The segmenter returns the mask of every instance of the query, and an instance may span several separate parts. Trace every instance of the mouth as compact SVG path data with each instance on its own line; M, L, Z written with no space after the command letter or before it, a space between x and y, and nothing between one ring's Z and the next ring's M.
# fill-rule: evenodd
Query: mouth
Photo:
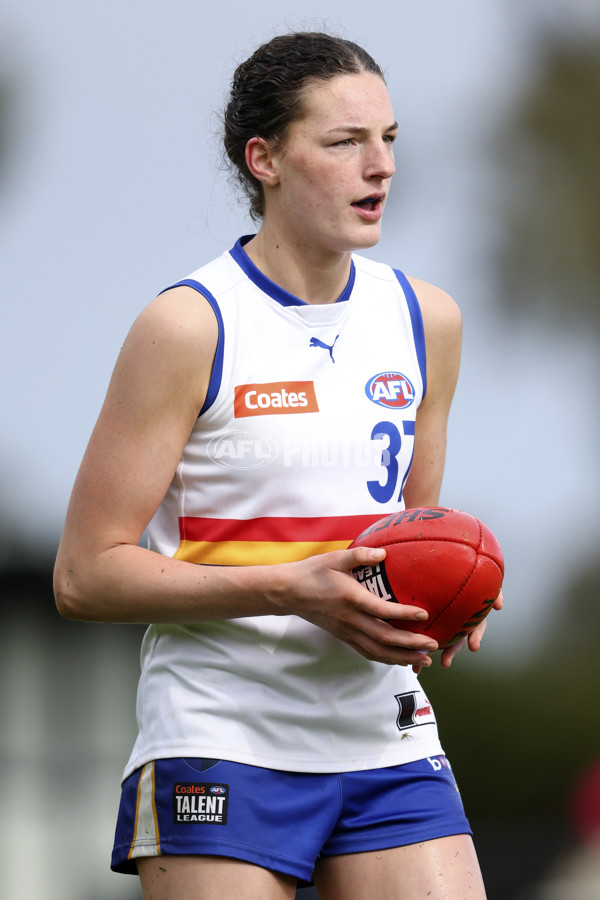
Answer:
M352 203L351 206L355 209L371 218L372 217L378 217L382 214L383 208L383 203L386 195L383 193L375 193Z

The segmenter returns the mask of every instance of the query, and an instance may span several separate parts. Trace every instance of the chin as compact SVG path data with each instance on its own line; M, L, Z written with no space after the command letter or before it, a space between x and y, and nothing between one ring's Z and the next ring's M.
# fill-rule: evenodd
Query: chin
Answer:
M379 241L381 237L381 229L379 225L375 226L372 225L366 228L348 230L346 233L342 232L338 235L336 240L330 244L330 248L336 252L352 252L370 248L375 246Z
M366 229L360 234L356 238L353 245L353 250L367 249L376 246L381 237L381 227L373 228Z

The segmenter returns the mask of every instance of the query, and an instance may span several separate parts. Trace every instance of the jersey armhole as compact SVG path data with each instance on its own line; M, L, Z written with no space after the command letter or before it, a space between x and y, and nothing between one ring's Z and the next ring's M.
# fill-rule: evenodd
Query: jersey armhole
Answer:
M414 290L405 275L400 270L394 269L394 273L399 283L402 288L406 299L411 321L417 356L422 379L423 389L423 398L425 397L427 386L426 361L426 349L423 320L420 306Z
M200 411L199 416L206 412L213 404L220 388L222 378L224 345L224 323L217 300L204 285L192 279L184 279L164 289L160 294L177 287L186 286L195 290L203 296L209 303L216 317L218 328L218 340L206 397L203 405Z

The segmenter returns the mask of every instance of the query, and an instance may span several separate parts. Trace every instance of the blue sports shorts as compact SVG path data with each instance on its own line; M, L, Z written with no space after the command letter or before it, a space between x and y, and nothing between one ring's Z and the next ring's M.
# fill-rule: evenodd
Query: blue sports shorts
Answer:
M273 770L220 760L187 758L158 759L137 770L123 784L111 865L113 871L137 874L136 857L167 855L217 855L239 859L310 882L317 858L389 848L471 831L450 765L444 756L437 756L402 765L372 770L330 774L310 774Z

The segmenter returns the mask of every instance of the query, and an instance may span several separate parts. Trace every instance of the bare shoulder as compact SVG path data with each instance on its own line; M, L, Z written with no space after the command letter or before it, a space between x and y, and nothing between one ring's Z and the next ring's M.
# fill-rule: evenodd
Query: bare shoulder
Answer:
M462 323L462 315L458 305L451 295L442 289L430 283L411 277L409 281L414 290L420 305L426 331L438 328L449 329L453 332L460 334Z
M143 339L151 339L163 345L173 345L182 350L189 345L197 349L198 342L209 345L216 341L218 328L215 314L207 299L197 291L187 286L180 286L169 290L161 294L145 307L134 322L130 334L135 337L139 336Z
M191 287L181 286L161 294L145 307L135 320L124 343L117 367L132 365L149 374L164 375L170 381L190 369L204 381L207 369L212 366L218 338L218 327L215 314L207 299Z
M179 404L196 415L204 401L217 346L218 327L215 315L208 301L192 288L180 287L161 294L144 308L134 322L125 340L115 365L103 411L111 410L120 414L127 412L132 421L142 418L175 413Z
M460 361L462 337L462 316L457 303L447 292L427 282L410 277L410 282L418 299L423 319L427 359L427 371L430 397L438 391L446 393L451 397L457 380Z

